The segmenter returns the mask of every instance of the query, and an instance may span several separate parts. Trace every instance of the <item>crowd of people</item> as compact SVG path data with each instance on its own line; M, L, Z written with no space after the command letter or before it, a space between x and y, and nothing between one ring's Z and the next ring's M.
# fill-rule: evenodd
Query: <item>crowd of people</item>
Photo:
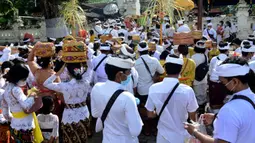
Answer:
M52 44L55 50L53 56L43 57L38 56L38 50L28 38L24 39L23 46L16 44L6 44L2 50L0 59L1 65L0 90L0 142L33 143L52 143L56 142L65 143L88 143L88 138L93 136L94 132L103 132L103 143L139 143L138 137L141 133L147 136L153 135L157 136L156 143L183 143L195 138L204 143L255 143L255 124L252 119L255 118L255 60L255 35L247 34L247 39L238 39L232 29L230 22L226 22L226 26L221 22L216 32L212 27L212 23L209 21L205 30L201 32L202 38L194 40L194 44L188 45L184 44L174 45L174 32L187 33L193 31L196 27L191 28L182 20L178 21L176 26L171 25L169 17L165 16L163 24L163 39L161 39L159 18L152 18L152 26L142 26L134 19L109 19L104 22L96 20L86 39L81 40L86 46L86 62L63 62L63 38L48 38L48 43ZM213 135L202 133L197 127L195 123L198 119L202 119L203 124L213 128ZM13 49L18 49L17 53L13 55Z

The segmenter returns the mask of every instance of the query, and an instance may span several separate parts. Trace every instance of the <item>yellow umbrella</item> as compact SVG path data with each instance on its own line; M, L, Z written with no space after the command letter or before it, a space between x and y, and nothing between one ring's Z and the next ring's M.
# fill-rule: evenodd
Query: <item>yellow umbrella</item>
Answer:
M194 7L195 6L193 1L191 0L175 0L176 5L186 10L192 10Z

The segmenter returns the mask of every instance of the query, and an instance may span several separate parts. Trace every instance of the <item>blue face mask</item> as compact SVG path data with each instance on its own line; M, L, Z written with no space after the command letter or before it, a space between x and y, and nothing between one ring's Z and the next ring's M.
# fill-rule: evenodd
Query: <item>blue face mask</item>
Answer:
M127 76L127 78L125 81L121 81L121 83L124 87L125 86L129 83L131 79L131 75Z

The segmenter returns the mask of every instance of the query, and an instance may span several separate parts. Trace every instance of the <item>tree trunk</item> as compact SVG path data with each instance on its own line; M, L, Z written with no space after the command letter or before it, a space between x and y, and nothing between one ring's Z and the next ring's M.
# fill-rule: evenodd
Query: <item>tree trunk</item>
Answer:
M61 0L40 0L40 4L43 11L44 17L45 17L46 29L46 35L47 37L56 38L61 38L66 36L69 35L68 29L64 21L61 17L60 11L59 8L60 3L61 5Z

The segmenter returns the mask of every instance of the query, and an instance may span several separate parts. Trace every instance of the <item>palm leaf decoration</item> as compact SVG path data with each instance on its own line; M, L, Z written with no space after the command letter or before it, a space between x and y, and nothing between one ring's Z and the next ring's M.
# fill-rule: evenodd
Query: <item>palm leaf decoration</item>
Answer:
M63 2L62 7L61 13L64 19L64 20L67 24L72 30L72 33L75 38L76 35L75 33L76 29L76 25L78 25L78 28L81 30L85 28L83 27L87 25L87 21L86 19L84 10L79 6L79 4L78 0L71 0L67 2Z

